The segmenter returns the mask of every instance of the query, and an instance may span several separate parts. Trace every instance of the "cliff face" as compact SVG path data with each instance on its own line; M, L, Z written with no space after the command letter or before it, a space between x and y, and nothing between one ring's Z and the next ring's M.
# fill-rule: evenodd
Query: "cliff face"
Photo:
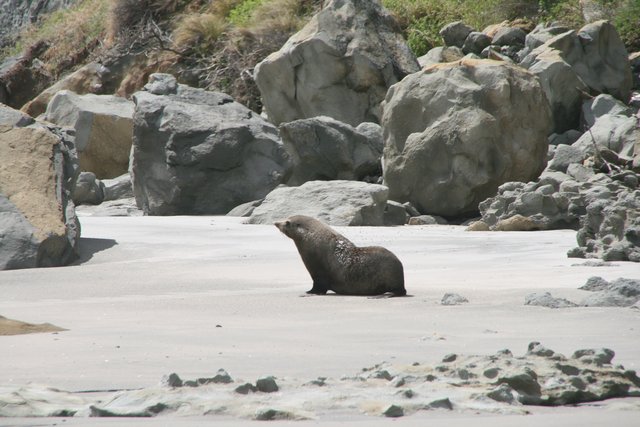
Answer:
M78 0L0 0L0 48L10 44L18 29L24 26L34 22L43 14L50 13L62 8L68 7Z

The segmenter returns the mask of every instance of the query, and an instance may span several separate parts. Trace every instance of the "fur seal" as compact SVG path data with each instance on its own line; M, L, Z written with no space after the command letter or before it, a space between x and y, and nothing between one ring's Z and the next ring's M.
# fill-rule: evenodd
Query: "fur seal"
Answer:
M280 231L294 241L304 264L313 279L313 287L306 293L323 295L330 290L338 294L372 296L391 293L395 296L405 296L403 265L399 259L387 249L377 246L359 247L324 223L307 216L297 215L274 224Z

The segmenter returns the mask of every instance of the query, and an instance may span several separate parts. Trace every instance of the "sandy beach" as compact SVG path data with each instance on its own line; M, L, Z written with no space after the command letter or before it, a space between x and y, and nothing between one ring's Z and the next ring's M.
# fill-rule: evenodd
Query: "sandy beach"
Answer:
M591 275L611 280L621 277L640 279L640 266L631 262L595 263L566 257L566 252L576 245L574 230L535 232L467 232L459 226L350 227L337 229L358 245L383 245L392 251L403 261L408 297L383 299L330 295L301 298L312 283L292 242L271 226L243 224L243 218L217 217L82 217L81 259L70 267L0 272L0 316L35 324L50 323L66 331L0 336L0 396L18 389L54 388L83 396L157 387L163 377L174 372L186 380L212 376L224 368L238 385L271 375L282 385L278 402L297 405L287 394L320 377L337 385L326 389L330 400L349 399L340 395L340 378L354 376L373 365L439 364L446 354L483 355L506 349L521 356L533 340L569 357L577 349L606 347L615 351L614 363L631 370L640 370L640 311L628 308L581 307L556 309L523 305L526 294L543 291L578 303L587 293L579 289ZM387 419L359 404L340 409L303 403L308 421L272 421L272 425L344 424L365 425L480 425L604 425L633 426L640 417L640 397L609 400L577 407L520 407L513 414L496 407L472 411L456 400L456 393L444 390L430 400L450 398L453 410L414 411L401 418ZM254 397L246 407L212 415L186 411L146 419L116 418L0 418L0 426L53 425L157 425L252 424L251 414L265 402ZM440 305L444 293L456 292L470 301L458 306Z

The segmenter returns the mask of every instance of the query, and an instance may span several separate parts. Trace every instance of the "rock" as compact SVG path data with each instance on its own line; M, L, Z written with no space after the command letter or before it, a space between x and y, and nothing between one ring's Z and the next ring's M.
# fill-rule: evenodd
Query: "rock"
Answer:
M420 215L409 218L408 225L431 225L444 224L448 224L447 220L439 216L427 215Z
M32 117L36 117L46 112L47 106L53 97L60 91L65 90L78 94L98 94L103 93L104 81L110 70L101 63L91 62L59 80L49 87L41 92L34 98L22 106L21 110Z
M384 210L386 206L388 190L385 186L354 181L337 181L310 181L298 187L280 187L268 194L262 204L255 209L248 222L252 224L272 224L277 221L295 214L311 216L332 225L350 225L354 226L375 225L379 226L384 224Z
M321 116L308 119L302 119L280 125L280 134L286 149L291 156L293 167L291 176L287 182L288 185L296 186L308 181L341 179L348 180L364 180L368 177L378 177L382 174L380 160L383 148L382 133L379 125L373 123L360 125L356 128L328 117ZM365 133L358 131L363 128L367 129Z
M463 53L467 54L471 53L475 54L480 55L484 49L490 45L492 40L489 36L481 32L471 31L466 38L462 47Z
M581 305L591 307L630 307L640 301L640 280L620 278L610 283L599 277L592 277L579 289L595 292L583 300Z
M301 419L294 414L288 411L266 408L268 409L260 409L256 411L255 420L263 421L280 420L290 420Z
M253 384L249 383L245 383L245 384L239 386L235 388L234 392L241 394L246 395L251 392L252 393L256 392L259 390Z
M493 35L491 43L492 45L503 46L510 46L517 45L524 46L525 42L526 35L525 31L520 28L516 27L502 27Z
M76 211L80 216L140 216L144 215L143 211L138 208L134 197L127 198L123 198L115 200L104 201L99 205L83 205L77 206Z
M572 359L577 359L586 364L594 364L598 365L611 364L613 357L614 359L615 353L613 350L605 348L600 348L598 349L584 349L575 351L572 356Z
M225 214L242 203L260 199L288 178L291 168L290 160L274 126L224 94L178 85L175 94L155 95L147 91L135 93L134 136L131 165L131 170L134 192L139 207L148 215L207 214ZM173 78L155 75L151 83Z
M468 299L458 294L454 293L445 293L441 301L441 305L459 305L464 304L469 302Z
M630 116L633 114L632 110L622 102L610 95L606 94L601 94L584 102L582 108L582 121L583 127L589 128L593 126L598 118L607 114L610 115Z
M164 376L161 380L161 386L168 387L176 388L178 387L182 387L183 383L182 379L175 373L171 373L171 374Z
M279 389L274 377L270 376L268 377L264 377L257 380L256 385L257 390L264 393L270 393L277 392Z
M449 355L445 355L442 360L443 363L447 363L455 361L457 359L457 355L455 354L447 354Z
M255 80L262 95L265 108L270 120L275 124L324 115L354 126L364 122L380 122L380 105L389 87L411 73L418 71L419 65L397 29L393 17L381 6L379 0L332 0L325 3L323 9L310 20L304 28L290 38L279 51L270 55L255 67Z
M77 161L72 143L63 133L51 128L40 126L25 128L14 128L0 125L0 159L4 160L0 165L0 270L42 267L66 266L77 258L77 247L80 236L80 225L75 214L75 207L71 199L71 195L78 171Z
M626 50L613 25L605 21L598 21L584 26L578 31L569 31L558 35L548 40L525 57L521 64L540 77L546 94L551 105L555 124L554 131L559 133L569 129L576 129L578 126L583 93L591 91L598 93L608 93L623 101L629 98L631 87L631 74Z
M571 253L573 255L581 255L601 258L605 261L628 261L640 262L640 190L631 191L620 185L614 195L610 192L600 191L601 197L592 190L599 189L605 190L606 187L588 185L592 183L588 183L584 185L591 187L589 192L585 191L586 214L581 218L580 228L577 235L578 250Z
M41 40L27 48L21 56L6 58L0 65L0 102L10 107L18 109L34 97L41 91L51 84L53 77L38 58L41 55L49 48L48 42ZM0 13L0 20L3 14Z
M223 369L219 369L214 377L208 378L200 378L196 381L199 385L212 384L228 384L233 382L233 380L229 374Z
M571 147L580 150L587 155L595 153L594 142L600 150L604 149L608 149L626 158L634 158L634 146L640 137L640 129L637 125L637 119L634 117L629 117L622 115L612 115L606 114L597 118L593 126L578 139Z
M101 180L104 187L104 201L108 201L121 199L134 197L130 173L126 173L124 174L112 179L105 179Z
M583 133L575 129L571 129L567 131L560 134L554 133L549 136L549 144L554 146L565 145L571 145L579 139L582 134Z
M525 305L538 306L550 308L558 308L577 307L577 304L563 298L557 298L553 297L549 292L545 292L543 293L533 293L525 296Z
M578 289L595 292L600 291L607 289L610 285L610 283L601 277L597 276L593 276L586 280L586 284L582 286Z
M406 225L410 218L408 213L404 205L400 203L388 200L390 201L387 201L383 216L383 221L385 226Z
M557 145L553 158L548 164L547 169L555 171L566 172L569 165L573 163L582 163L587 158L588 154L583 150L576 146L568 145Z
M553 24L549 26L545 26L544 24L538 24L533 30L526 35L525 40L525 48L519 53L519 57L523 59L532 51L546 42L555 36L570 31L570 28Z
M402 407L397 405L390 405L381 413L386 417L395 418L404 416L404 411Z
M542 229L541 225L533 219L519 214L503 219L500 219L493 228L493 230L498 231L527 231L538 230Z
M438 46L430 50L424 55L418 58L417 60L421 68L424 68L438 63L453 62L461 59L465 56L460 47L450 46Z
M465 230L466 231L490 231L490 228L488 224L483 221L475 221L471 223L470 223Z
M532 355L542 357L550 358L556 356L556 353L552 350L542 345L538 342L532 342L528 344L528 349L526 355Z
M389 198L401 202L409 201L422 213L452 217L470 215L477 212L478 204L495 193L502 183L513 180L526 181L537 178L546 165L547 139L551 125L550 113L546 106L544 95L537 79L527 72L517 67L491 60L464 60L459 62L438 65L408 76L389 90L384 106L383 125L385 142L383 172L384 182L389 188Z
M442 409L453 410L453 405L449 399L447 398L443 398L445 399L438 399L433 401L428 404L426 409Z
M105 186L101 181L97 179L95 174L91 172L81 172L78 177L72 194L72 200L76 206L84 204L93 205L99 205L105 200Z
M250 217L256 207L260 206L264 199L255 200L250 202L244 203L235 207L226 214L227 216Z
M506 384L518 393L518 400L524 404L537 404L541 401L542 393L542 388L540 384L537 380L537 375L534 371L529 371L525 369L523 373L518 373L498 378L497 384Z
M80 167L84 171L93 172L99 178L114 178L127 172L129 164L133 130L133 103L125 99L109 95L96 95L90 94L80 95L64 90L57 93L51 100L45 113L45 119L53 123L74 128L76 133L76 148L79 154Z
M32 117L10 107L6 105L0 103L0 126L25 127L31 125L36 121Z
M500 384L499 386L487 393L488 397L496 401L505 403L509 404L513 404L516 400L514 395L513 390L509 385L505 384Z
M455 21L444 26L439 32L444 42L445 46L450 47L448 46L462 48L468 35L473 31L473 28L469 27L461 21Z

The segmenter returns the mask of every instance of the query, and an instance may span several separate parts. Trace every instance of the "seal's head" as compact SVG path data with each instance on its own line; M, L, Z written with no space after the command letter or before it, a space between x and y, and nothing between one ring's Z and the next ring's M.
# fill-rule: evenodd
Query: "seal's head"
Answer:
M317 221L309 217L298 215L289 218L285 220L276 222L274 224L280 231L288 237L294 239L298 238L307 234L309 227L309 222Z

